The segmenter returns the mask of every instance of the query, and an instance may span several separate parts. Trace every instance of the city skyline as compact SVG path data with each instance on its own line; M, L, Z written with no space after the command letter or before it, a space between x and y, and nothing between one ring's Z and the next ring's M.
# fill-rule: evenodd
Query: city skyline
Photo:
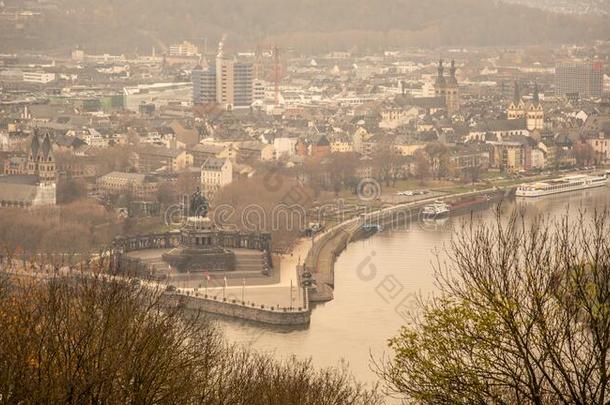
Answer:
M95 0L4 0L0 2L0 403L49 403L287 405L509 404L608 403L610 383L610 98L610 3L594 0L427 0L228 0L126 0L118 3Z

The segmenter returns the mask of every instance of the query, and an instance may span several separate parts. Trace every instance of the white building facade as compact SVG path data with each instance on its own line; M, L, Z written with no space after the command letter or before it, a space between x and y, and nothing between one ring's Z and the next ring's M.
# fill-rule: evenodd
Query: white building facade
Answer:
M202 164L201 171L201 187L203 191L208 198L213 198L222 187L232 183L233 179L233 165L229 159L209 158Z

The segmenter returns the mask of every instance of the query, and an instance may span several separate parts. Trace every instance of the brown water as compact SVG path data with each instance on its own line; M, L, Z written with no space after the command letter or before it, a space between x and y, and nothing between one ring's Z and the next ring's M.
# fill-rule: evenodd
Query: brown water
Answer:
M351 244L337 260L335 270L335 300L314 308L309 328L302 330L281 330L230 320L218 320L231 341L246 343L257 350L271 352L280 357L294 355L303 358L311 357L317 366L336 365L345 359L355 377L365 381L376 381L376 376L370 369L370 357L379 358L386 351L387 339L395 335L405 320L401 314L411 307L415 294L429 294L434 292L433 262L436 256L451 239L452 230L469 219L488 221L494 216L492 206L474 213L449 218L447 222L436 227L413 224L409 229L389 230L380 233L367 240ZM600 208L608 206L610 202L610 190L606 187L551 196L525 202L512 200L503 202L501 209L504 216L516 208L523 208L528 215L542 214L552 216L562 216L569 208L569 215L575 215L582 209L592 212L595 207Z

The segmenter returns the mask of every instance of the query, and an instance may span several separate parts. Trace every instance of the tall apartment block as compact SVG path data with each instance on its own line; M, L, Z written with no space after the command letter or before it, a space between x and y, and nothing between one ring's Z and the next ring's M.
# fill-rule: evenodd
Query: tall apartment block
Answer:
M233 105L237 107L249 107L253 101L253 63L244 63L236 62L233 66Z
M601 97L603 92L603 63L561 63L556 66L555 77L555 90L556 94L562 96L572 94L577 94L582 98L592 98Z
M193 98L194 104L199 104L216 103L216 71L214 67L208 67L204 68L199 65L192 71L193 91Z
M250 107L253 101L253 64L240 62L224 55L222 41L219 46L219 51L214 65L204 68L199 66L193 70L192 74L194 98L193 99L195 104L209 103L217 103L228 109Z

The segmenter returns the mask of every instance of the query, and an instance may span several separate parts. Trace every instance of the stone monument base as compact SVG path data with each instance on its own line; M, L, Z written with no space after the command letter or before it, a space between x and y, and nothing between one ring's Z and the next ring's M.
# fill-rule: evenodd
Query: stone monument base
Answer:
M171 266L181 272L186 272L197 273L208 272L231 271L235 270L235 254L230 250L218 247L202 249L198 248L189 248L188 247L173 251L162 256L163 260Z

